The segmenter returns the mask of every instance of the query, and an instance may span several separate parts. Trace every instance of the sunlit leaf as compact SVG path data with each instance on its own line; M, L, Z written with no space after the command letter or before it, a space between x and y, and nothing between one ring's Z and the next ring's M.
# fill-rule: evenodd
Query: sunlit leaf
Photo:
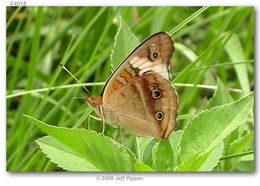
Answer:
M214 94L212 99L210 101L207 107L209 109L215 106L217 106L229 103L233 101L233 99L230 94L227 88L226 87L220 79L218 79L217 84L217 89Z
M111 60L113 67L113 68L117 67L119 63L121 63L134 48L139 44L139 40L131 30L126 23L122 17L120 15L119 19L120 23L119 24L119 28L115 38L114 46L111 55Z
M180 149L180 161L183 161L188 158L195 154L201 153L205 153L210 151L218 145L224 139L235 129L243 123L246 119L252 107L253 103L253 94L252 94L240 100L235 102L210 109L203 112L199 114L193 119L188 123L183 132L180 143L181 148Z
M140 172L150 172L154 170L149 166L140 162L136 162L135 167L135 171Z
M173 163L173 153L171 145L169 141L170 140L160 140L154 147L153 152L153 156L154 166L153 168L158 171L171 171Z
M212 171L217 165L218 164L220 159L223 152L223 144L222 142L212 150L211 151L204 154L199 153L195 154L190 157L186 159L182 162L176 168L175 166L175 171L182 172L188 172L192 171L205 172Z
M59 127L52 126L44 123L27 115L23 115L36 125L42 130L57 140L68 148L72 152L77 156L83 159L96 168L101 171L132 171L135 169L135 165L136 159L130 151L108 137L106 137L93 131L89 131L84 129ZM54 152L50 149L51 147L44 147L49 148L48 152ZM46 148L44 152L47 152Z
M173 132L170 134L169 139L170 142L172 147L173 153L173 167L175 167L178 163L178 146L181 138L182 132L180 129L179 131Z
M50 136L46 136L46 137L41 138L36 141L39 145L42 150L50 160L65 170L72 171L101 171L98 169L90 163L85 159L81 157L74 152L72 150Z
M233 62L246 60L245 59L243 53L244 55L244 53L242 45L239 38L236 34L233 34L225 46L225 50L226 50L230 58ZM250 87L249 82L247 71L247 66L246 64L242 64L240 65L234 65L235 71L236 69L237 77L238 79L242 88L245 92L249 92L250 91Z

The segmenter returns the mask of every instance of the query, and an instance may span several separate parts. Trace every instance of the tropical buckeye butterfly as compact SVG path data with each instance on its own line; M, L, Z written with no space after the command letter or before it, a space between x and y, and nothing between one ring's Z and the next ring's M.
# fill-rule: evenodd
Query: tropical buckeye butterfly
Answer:
M172 54L174 50L173 42L170 36L164 32L159 32L149 37L133 50L126 58L116 69L106 82L101 92L100 96L96 97L92 96L87 97L87 102L94 108L96 112L105 122L118 127L124 127L132 133L139 136L153 136L159 138L167 138L176 125L177 108L178 100L178 96L175 89L172 85L170 79L170 63Z
M133 50L126 58L116 69L106 82L101 92L100 96L96 97L92 96L87 96L87 101L94 109L101 119L105 122L118 127L123 127L127 129L132 133L139 136L153 136L159 138L167 138L176 125L177 110L178 100L178 96L175 89L172 85L170 79L170 63L172 54L174 50L173 42L168 34L164 32L159 32L149 37ZM80 83L64 66L62 67L68 72ZM89 91L84 87L87 92Z

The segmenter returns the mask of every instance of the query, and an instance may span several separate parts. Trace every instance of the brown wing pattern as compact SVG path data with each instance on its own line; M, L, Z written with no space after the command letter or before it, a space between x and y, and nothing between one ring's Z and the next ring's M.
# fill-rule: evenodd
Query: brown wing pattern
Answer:
M152 136L160 138L167 138L170 133L174 128L176 124L177 108L177 94L174 87L171 85L170 81L166 80L158 74L152 73L148 73L140 77L136 78L136 79L119 90L113 93L110 98L104 106L108 107L111 112L111 115L117 115L118 119L123 126L134 134L142 136ZM156 96L153 95L153 86L156 86L156 90L157 90L161 93ZM115 122L110 124L120 126L119 123Z
M103 103L106 104L107 100L117 91L122 88L129 83L139 77L149 72L154 72L161 75L164 79L169 79L169 66L171 57L174 49L173 47L173 43L170 36L166 32L161 32L153 35L140 44L119 66L115 71L110 77L101 92L101 96L103 96Z
M177 107L178 97L174 87L171 85L171 81L169 81L169 66L171 57L174 49L172 40L168 34L164 32L160 32L153 35L140 44L118 67L115 71L109 78L104 86L100 96L96 98L92 97L88 101L97 111L99 113L98 109L101 105L105 121L116 126L122 126L130 131L134 134L142 136L152 136L160 138L167 138L176 125Z

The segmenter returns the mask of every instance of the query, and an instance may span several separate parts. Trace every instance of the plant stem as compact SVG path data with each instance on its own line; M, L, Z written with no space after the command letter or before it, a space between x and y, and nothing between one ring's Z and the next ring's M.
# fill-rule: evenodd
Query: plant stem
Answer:
M6 99L8 99L25 95L30 94L36 93L49 91L51 90L62 89L66 89L75 87L79 87L83 85L81 84L68 84L70 85L65 85L52 87L37 89L26 91L19 91L17 90L13 92L9 95L6 96ZM177 87L194 87L207 89L216 90L217 88L217 86L211 85L193 84L185 83L175 83L174 85ZM104 82L98 82L94 83L83 83L84 86L101 86L105 84ZM229 91L233 92L242 93L243 91L244 90L233 88L228 88Z
M190 16L183 21L168 33L172 36L173 35L179 30L186 25L191 21L194 19L203 12L210 7L207 6L205 6L201 8L195 12Z
M254 151L248 151L248 152L236 154L224 156L225 157L220 158L221 162L223 160L234 158L235 158L247 155L252 154L254 154Z

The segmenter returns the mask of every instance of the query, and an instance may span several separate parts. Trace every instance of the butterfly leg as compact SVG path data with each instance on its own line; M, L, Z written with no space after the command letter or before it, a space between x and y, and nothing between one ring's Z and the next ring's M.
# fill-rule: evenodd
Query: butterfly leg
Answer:
M105 130L105 125L103 111L102 106L99 107L100 109L101 118L103 126L102 135L104 134Z
M114 141L116 141L117 135L117 130L119 129L116 128L114 136Z
M94 119L98 121L102 121L102 119L98 117L91 115L89 115L89 119L90 118Z
M120 124L120 137L121 143L123 146L123 137L122 124Z
M117 122L113 124L115 124L117 123L117 126L120 125L120 140L120 141L123 146L123 130L121 122L120 124ZM116 128L114 139L116 141L118 127L112 125L115 129Z
M92 115L89 115L88 120L88 130L90 130L90 120L91 118L98 121L102 121L102 119Z
M88 119L88 121L87 130L90 130L90 118L91 118L89 114Z

